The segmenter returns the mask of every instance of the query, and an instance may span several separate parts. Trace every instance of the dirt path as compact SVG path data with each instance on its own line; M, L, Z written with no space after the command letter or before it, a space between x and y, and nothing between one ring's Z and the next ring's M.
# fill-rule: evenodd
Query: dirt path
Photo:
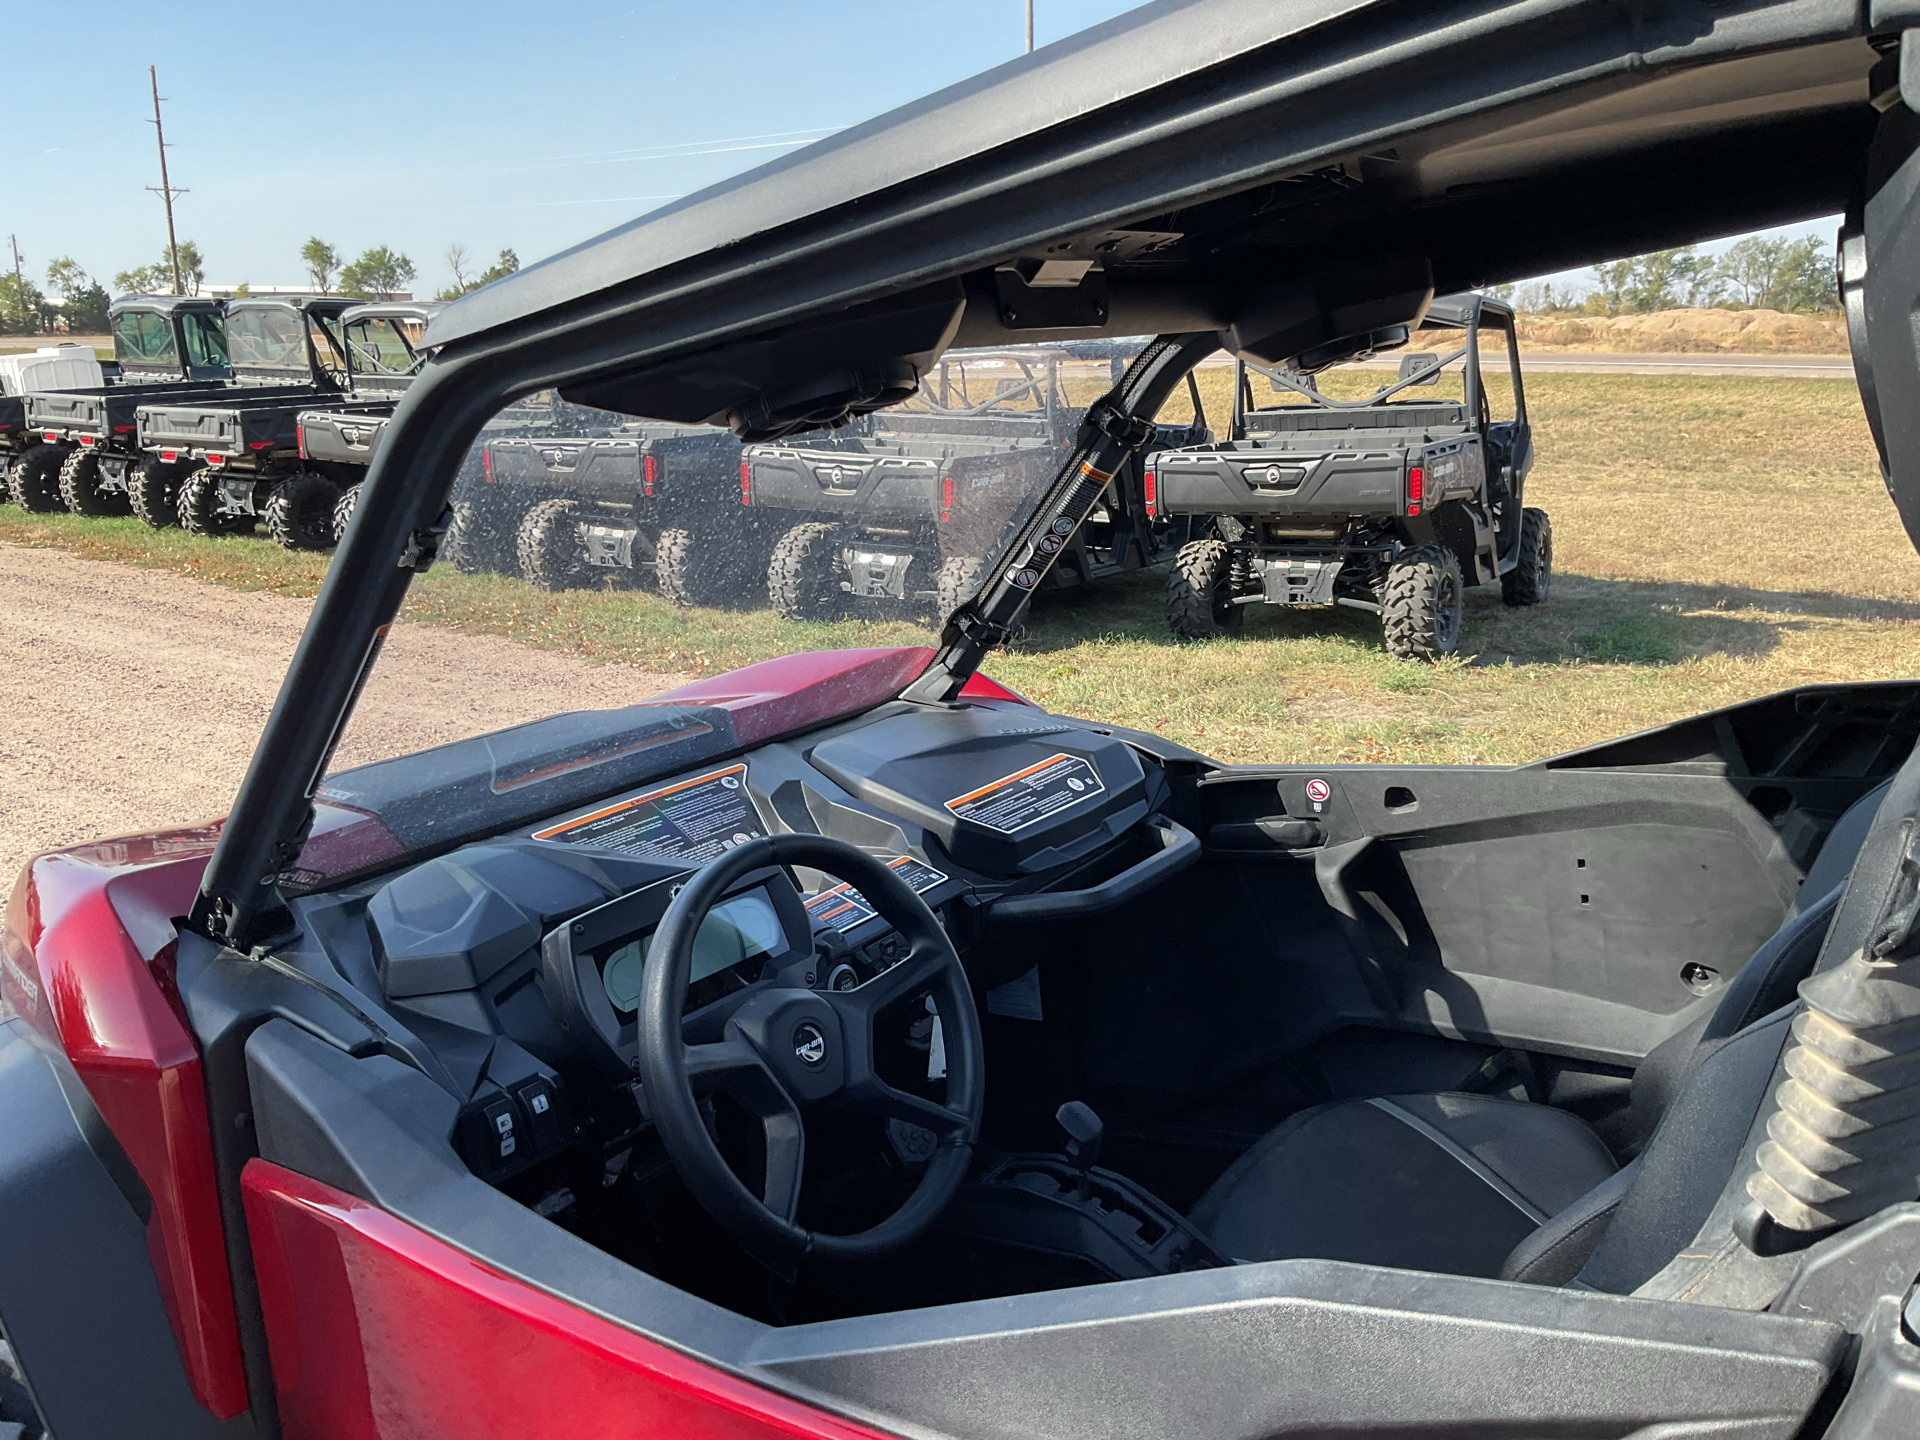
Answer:
M168 574L0 543L0 904L25 860L39 850L223 814L232 799L311 604L271 593L245 593ZM566 710L622 705L682 682L686 677L585 663L500 640L399 625L348 730L338 763L351 765Z

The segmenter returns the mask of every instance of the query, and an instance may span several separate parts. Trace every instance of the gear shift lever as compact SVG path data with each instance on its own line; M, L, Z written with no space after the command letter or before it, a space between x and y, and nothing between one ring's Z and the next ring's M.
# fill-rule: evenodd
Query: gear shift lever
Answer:
M1066 1157L1079 1174L1077 1193L1085 1193L1088 1187L1088 1174L1097 1162L1104 1138L1104 1124L1095 1111L1083 1102L1071 1101L1062 1105L1056 1112L1055 1120L1067 1136L1065 1149Z

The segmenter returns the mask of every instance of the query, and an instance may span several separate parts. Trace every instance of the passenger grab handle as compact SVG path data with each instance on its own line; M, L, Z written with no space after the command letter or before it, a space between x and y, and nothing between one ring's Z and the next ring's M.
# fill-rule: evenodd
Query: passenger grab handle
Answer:
M1158 834L1161 849L1103 883L1080 890L1002 897L985 908L988 918L999 921L1028 922L1075 918L1106 912L1141 895L1155 885L1188 867L1200 857L1202 845L1197 836L1176 822L1162 816L1149 816L1144 823Z

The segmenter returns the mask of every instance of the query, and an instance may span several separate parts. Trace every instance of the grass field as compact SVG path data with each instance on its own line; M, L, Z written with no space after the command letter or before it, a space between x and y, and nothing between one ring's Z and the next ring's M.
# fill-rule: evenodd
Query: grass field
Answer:
M1193 645L1173 642L1161 617L1161 572L1040 598L1021 643L986 667L998 678L1052 709L1154 729L1223 759L1521 762L1721 704L1801 683L1920 675L1920 565L1880 481L1854 387L1846 381L1550 374L1527 384L1538 457L1527 498L1553 514L1557 573L1551 602L1535 610L1507 611L1494 588L1471 590L1461 655L1439 666L1389 660L1369 615L1253 608L1241 638ZM929 641L930 631L906 621L787 625L763 609L677 611L645 592L592 590L552 596L500 576L461 576L442 566L414 586L407 617L660 670L706 673L796 649ZM290 554L254 538L201 541L122 520L83 520L0 508L0 540L164 568L239 588L314 594L327 557ZM1207 374L1207 412L1225 414L1229 371Z

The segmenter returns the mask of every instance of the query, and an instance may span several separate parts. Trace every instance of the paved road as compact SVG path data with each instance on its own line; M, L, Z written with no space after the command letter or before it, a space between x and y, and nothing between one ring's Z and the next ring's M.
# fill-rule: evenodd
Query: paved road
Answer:
M269 593L244 593L177 575L0 543L0 905L27 857L40 850L214 817L227 811L312 603ZM683 682L684 677L586 663L499 639L402 624L396 628L342 742L339 764L353 765L572 709L618 706Z
M1683 353L1588 353L1532 350L1522 346L1523 366L1528 373L1603 373L1656 375L1671 374L1761 376L1772 378L1854 378L1850 359L1842 355L1699 354ZM1398 353L1345 367L1372 370L1398 370ZM1202 365L1223 366L1233 362L1218 355Z
M1582 353L1530 351L1522 347L1523 369L1529 373L1552 372L1768 376L1774 378L1854 378L1850 358L1843 356L1735 354ZM1397 361L1375 362L1385 368L1397 368Z

